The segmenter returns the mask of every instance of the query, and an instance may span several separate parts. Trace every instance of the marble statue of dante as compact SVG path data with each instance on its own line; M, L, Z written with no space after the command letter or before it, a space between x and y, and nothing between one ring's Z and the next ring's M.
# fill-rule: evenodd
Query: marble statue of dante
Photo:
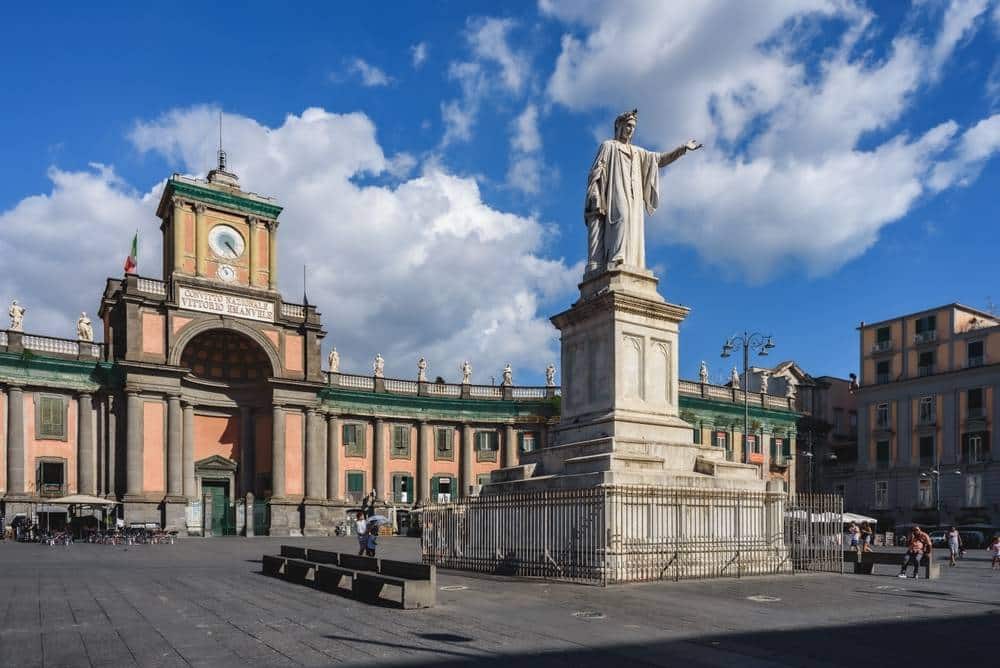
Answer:
M328 355L328 362L329 372L334 373L339 373L340 356L335 346Z
M740 389L741 385L740 376L738 372L736 367L734 366L731 372L730 379L730 386L735 389Z
M503 372L502 381L502 385L509 386L513 384L512 379L512 367L510 363L507 363L504 368Z
M10 323L9 329L13 331L23 331L23 318L26 311L26 308L18 304L16 299L11 302L9 309Z
M468 384L471 382L471 378L472 368L470 362L467 360L462 363L461 367L462 377L462 384Z
M653 152L633 145L631 141L635 131L638 111L634 110L619 114L614 123L615 137L602 142L589 172L584 214L584 218L588 228L588 259L586 272L602 271L616 265L626 265L639 268L645 268L644 231L644 214L653 214L659 203L659 169L669 165L687 152L701 148L702 144L692 139L686 144L664 153Z
M92 322L87 316L85 312L82 311L77 323L77 328L78 340L86 342L93 342L93 335Z
M555 374L556 370L554 364L550 363L545 370L546 386L551 387L555 386Z
M375 377L383 377L384 373L384 360L380 354L381 353L377 353L374 359L373 364L373 372Z
M417 365L418 373L417 378L418 382L426 382L426 375L427 363L425 358L421 357L418 361Z
M709 383L709 374L706 362L703 360L700 365L699 372L699 379L700 383L705 384Z

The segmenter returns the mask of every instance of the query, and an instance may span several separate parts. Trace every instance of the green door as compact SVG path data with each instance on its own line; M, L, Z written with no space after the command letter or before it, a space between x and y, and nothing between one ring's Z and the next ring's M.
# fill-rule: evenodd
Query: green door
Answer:
M221 536L231 534L231 527L228 526L229 513L228 512L229 506L228 483L224 481L207 481L203 483L203 493L211 496L212 500L212 507L211 528L213 536Z

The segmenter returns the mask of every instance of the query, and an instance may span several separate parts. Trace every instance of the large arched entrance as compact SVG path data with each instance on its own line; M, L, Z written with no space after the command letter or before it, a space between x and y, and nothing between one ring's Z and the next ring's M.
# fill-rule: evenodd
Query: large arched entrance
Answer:
M271 391L268 381L273 375L271 360L259 343L243 333L229 329L208 329L193 336L182 349L179 362L190 371L186 381L195 400L193 422L193 446L194 474L198 498L212 505L205 508L205 530L211 530L212 535L232 535L243 531L246 524L254 522L254 506L243 504L248 492L261 501L271 494Z

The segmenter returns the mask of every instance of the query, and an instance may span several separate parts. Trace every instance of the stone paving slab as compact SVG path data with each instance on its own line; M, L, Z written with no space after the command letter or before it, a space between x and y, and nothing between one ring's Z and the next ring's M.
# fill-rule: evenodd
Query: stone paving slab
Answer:
M69 548L0 543L0 666L159 666L494 665L590 667L633 666L881 666L907 661L979 664L1000 647L1000 573L991 573L986 560L967 560L955 568L944 568L941 580L901 580L894 577L818 574L621 586L605 588L439 571L438 585L461 588L439 591L436 608L410 611L372 605L261 575L260 557L286 543L352 552L356 541L347 537L303 539L239 538L187 539L174 545L120 546L74 545ZM380 540L381 557L417 560L419 547L414 539L388 538Z

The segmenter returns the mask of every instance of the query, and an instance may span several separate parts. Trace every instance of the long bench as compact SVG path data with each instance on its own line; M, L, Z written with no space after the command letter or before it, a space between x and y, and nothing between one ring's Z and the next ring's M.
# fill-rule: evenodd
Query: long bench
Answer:
M848 550L844 552L844 562L853 564L854 574L874 575L876 565L888 566L893 566L897 571L901 568L907 557L904 553L879 551L857 552ZM926 579L938 579L940 575L940 565L935 563L932 555L926 555L921 561L920 568ZM911 572L913 567L909 567L906 572Z
M368 557L286 545L280 547L280 555L263 555L263 574L334 593L348 593L361 600L376 601L381 597L382 590L387 586L401 588L401 606L405 609L432 607L436 601L436 568L431 565Z

